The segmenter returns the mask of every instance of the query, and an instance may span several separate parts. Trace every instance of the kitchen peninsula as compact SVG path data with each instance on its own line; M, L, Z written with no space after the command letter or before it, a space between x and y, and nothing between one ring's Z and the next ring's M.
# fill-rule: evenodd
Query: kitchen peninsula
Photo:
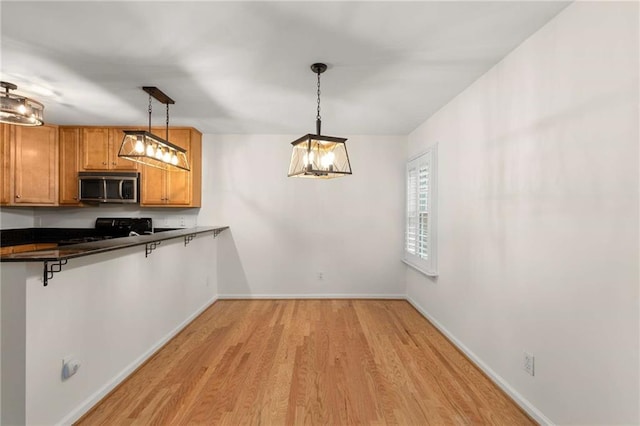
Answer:
M47 264L51 262L58 262L59 266L66 264L69 259L137 246L145 245L145 256L149 255L162 241L183 237L185 246L198 234L213 232L214 237L227 228L225 225L217 227L198 227L165 231L146 235L140 235L86 242L60 247L54 247L46 249L0 255L0 262L45 262L43 281L45 287L54 272L60 271L48 269Z
M27 252L7 254L0 257L2 285L0 289L2 389L12 389L3 395L2 424L34 424L71 423L103 397L191 321L217 299L217 240L224 237L225 226L187 228L80 243ZM66 379L61 374L64 361L72 358L81 365L76 374Z

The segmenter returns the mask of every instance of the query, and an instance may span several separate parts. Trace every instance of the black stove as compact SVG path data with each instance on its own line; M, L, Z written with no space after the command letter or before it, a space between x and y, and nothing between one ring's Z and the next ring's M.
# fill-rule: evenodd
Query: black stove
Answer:
M124 237L135 235L140 235L149 234L153 232L152 218L97 218L95 224L94 230L88 235L74 236L74 237L58 241L58 245L67 245L98 241L108 239Z
M96 233L100 236L118 237L129 236L133 233L141 235L153 232L152 219L150 218L97 218L95 224Z

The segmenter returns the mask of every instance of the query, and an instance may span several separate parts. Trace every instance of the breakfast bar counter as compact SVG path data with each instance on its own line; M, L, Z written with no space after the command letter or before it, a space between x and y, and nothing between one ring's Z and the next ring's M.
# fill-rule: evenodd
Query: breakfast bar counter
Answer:
M198 227L179 229L149 234L101 240L64 246L48 249L9 254L0 256L0 262L42 262L59 261L137 246L145 245L146 253L148 254L163 241L178 238L185 238L185 246L196 235L204 233L212 232L215 237L229 226L214 226L212 227Z
M211 232L214 238L229 226L215 226L211 227L197 227L171 230L149 234L99 240L44 249L0 255L0 262L43 262L42 281L45 287L56 272L60 272L69 259L83 257L138 246L145 246L145 256L147 256L160 245L162 241L180 238L184 238L185 247L196 235Z

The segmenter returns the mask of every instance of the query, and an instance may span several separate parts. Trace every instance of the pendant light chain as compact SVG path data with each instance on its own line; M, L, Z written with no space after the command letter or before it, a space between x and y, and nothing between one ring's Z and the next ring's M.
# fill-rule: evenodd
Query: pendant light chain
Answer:
M151 95L149 95L148 112L148 127L150 133L151 131L151 123L152 105L152 99Z
M320 87L320 76L321 72L319 70L317 73L317 106L316 127L316 134L319 135L321 134L321 124L320 105L320 96L321 92Z
M317 120L321 120L320 109L320 96L321 92L320 87L320 73L317 73L317 116Z
M167 103L166 106L166 140L168 140L169 124L169 103Z

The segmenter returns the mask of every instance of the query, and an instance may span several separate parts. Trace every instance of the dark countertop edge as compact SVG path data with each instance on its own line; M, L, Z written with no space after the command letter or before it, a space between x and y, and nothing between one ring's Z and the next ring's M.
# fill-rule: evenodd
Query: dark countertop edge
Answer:
M181 229L156 233L148 235L125 237L111 239L65 246L41 251L45 252L58 251L62 252L67 251L72 251L73 253L65 254L61 254L57 256L38 256L38 251L19 253L0 256L0 262L32 262L57 261L81 257L138 246L145 245L151 243L211 232L216 234L230 227L227 226L215 226L211 227L198 227Z

